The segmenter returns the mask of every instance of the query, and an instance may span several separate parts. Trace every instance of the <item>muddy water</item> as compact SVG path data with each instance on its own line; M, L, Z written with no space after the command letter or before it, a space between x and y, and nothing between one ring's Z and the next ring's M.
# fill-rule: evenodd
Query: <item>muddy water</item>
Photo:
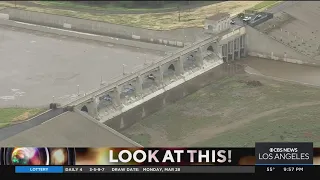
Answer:
M9 28L1 28L0 29L0 107L14 106L31 107L46 106L52 102L63 102L80 94L90 91L99 87L102 80L106 82L122 75L123 71L130 72L142 68L147 59L149 62L164 56L164 52L157 52L111 44L93 42L89 41L21 29ZM127 65L124 68L123 64Z
M320 86L320 67L315 67L295 64L277 61L253 57L249 57L242 60L241 59L241 63L243 63L247 65L262 74L268 76L270 76L287 80L294 81L307 84Z

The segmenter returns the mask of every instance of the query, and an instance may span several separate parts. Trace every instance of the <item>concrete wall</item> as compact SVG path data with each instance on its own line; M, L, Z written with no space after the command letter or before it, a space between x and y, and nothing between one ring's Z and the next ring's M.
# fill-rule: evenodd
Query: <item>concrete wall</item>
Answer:
M11 20L18 21L35 24L59 28L69 29L82 32L104 35L126 39L132 39L141 41L174 46L183 47L185 42L193 42L201 36L202 32L201 28L180 29L171 31L158 31L139 28L127 26L108 23L102 22L62 16L50 14L27 11L17 9L7 8L0 11L1 13L5 14L9 14L9 19Z
M288 62L288 63L301 64L315 66L320 66L320 63L313 63L305 61L304 61L297 59L289 58L274 56L267 54L263 54L255 52L249 52L248 55L250 56L257 57L261 58L274 60Z
M310 58L283 44L282 44L268 36L249 26L246 26L246 30L247 36L246 44L248 52L249 53L251 52L264 55L265 56L273 56L281 58L296 59L307 63L311 60Z
M0 13L0 19L5 20L9 20L9 15L7 14Z
M227 64L222 64L184 83L183 84L165 92L165 93L161 94L142 104L131 109L105 122L105 124L116 130L121 130L129 127L138 121L158 111L167 105L175 102L183 98L188 95L193 93L207 85L208 85L226 76L235 74L237 72L239 73L244 72L243 66L232 64L228 66Z
M171 51L175 51L178 47L166 46L159 44L154 44L143 42L133 40L121 39L113 38L105 36L82 33L77 32L68 30L54 28L38 25L24 23L16 22L16 21L1 19L0 17L0 25L10 26L20 28L36 31L55 34L59 35L72 37L95 41L98 41L106 43L118 44L127 46L136 47L144 49L148 49L153 50L167 52Z
M229 17L218 21L210 20L206 19L205 22L204 29L205 27L205 32L208 33L219 34L219 33L227 30L230 29L231 25L230 26L231 20L231 18ZM211 30L209 27L210 25L212 28Z

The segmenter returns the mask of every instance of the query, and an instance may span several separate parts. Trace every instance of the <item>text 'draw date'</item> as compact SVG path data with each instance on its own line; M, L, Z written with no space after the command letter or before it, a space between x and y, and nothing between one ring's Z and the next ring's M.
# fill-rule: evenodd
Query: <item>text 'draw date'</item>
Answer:
M65 166L64 169L64 173L254 173L255 171L255 167L253 166Z

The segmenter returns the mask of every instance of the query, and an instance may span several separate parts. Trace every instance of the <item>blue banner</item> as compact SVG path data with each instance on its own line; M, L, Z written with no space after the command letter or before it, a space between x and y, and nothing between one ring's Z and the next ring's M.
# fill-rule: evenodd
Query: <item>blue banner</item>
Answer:
M16 166L15 169L15 173L63 173L63 166Z

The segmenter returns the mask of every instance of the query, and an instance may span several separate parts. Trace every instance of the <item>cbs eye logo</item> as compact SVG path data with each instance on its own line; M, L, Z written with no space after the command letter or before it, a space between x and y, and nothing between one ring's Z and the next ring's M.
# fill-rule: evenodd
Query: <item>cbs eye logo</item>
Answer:
M71 165L72 163L72 157L70 157L69 149L67 148L45 148L23 147L16 147L14 148L6 148L4 151L4 164L9 165Z

